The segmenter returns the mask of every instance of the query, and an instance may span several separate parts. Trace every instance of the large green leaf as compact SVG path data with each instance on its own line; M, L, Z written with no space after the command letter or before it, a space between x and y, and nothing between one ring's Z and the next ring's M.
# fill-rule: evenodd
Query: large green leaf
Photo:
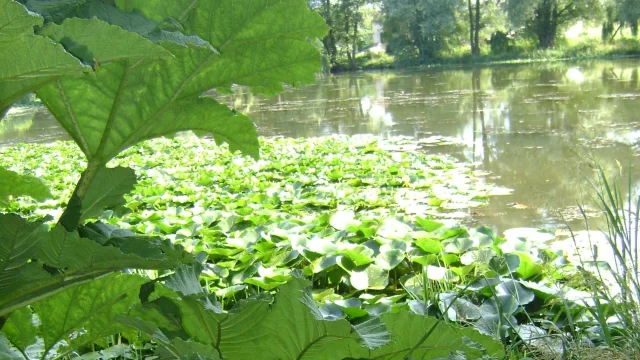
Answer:
M153 268L170 268L179 264L175 259L157 258L157 249L151 248L147 252L153 258L145 258L133 252L123 253L122 249L112 246L103 246L90 240L80 237L77 232L68 232L58 224L41 243L41 253L38 258L49 266L64 270L67 275L75 272L112 271L128 268L148 269Z
M11 316L1 329L6 338L16 347L20 349L25 349L36 342L39 334L33 314L32 309L28 307L24 307L24 308L14 311Z
M39 253L39 242L46 233L46 228L40 223L29 223L25 220L14 214L0 214L0 273L21 268L31 259L36 257ZM5 283L0 283L0 290L5 290Z
M189 44L202 47L212 47L209 43L195 36L183 35L179 26L171 22L160 24L154 22L146 18L137 12L128 13L120 10L101 0L27 0L25 5L30 10L43 16L46 23L62 24L70 18L91 19L95 18L137 34L156 43L168 41L185 45ZM112 41L118 39L108 39ZM160 22L166 19L161 19Z
M193 259L178 250L161 243L142 238L131 238L132 242L119 242L118 238L110 239L104 246L93 241L79 236L77 232L67 232L60 224L49 232L39 223L30 223L15 215L0 215L0 317L35 301L49 297L59 292L119 270L130 268L155 269L166 269L173 268L184 262L189 262ZM49 271L45 271L44 264Z
M137 181L135 171L129 168L118 167L116 168L100 168L95 174L93 179L83 191L84 194L82 198L78 197L77 190L73 195L60 221L69 231L74 230L81 223L88 218L99 217L107 207L113 207L126 204L123 196L133 190Z
M21 175L15 172L0 167L0 206L8 204L9 197L18 196L29 196L39 201L42 201L51 197L52 196L47 187L41 180L35 177L26 175Z
M233 84L237 84L250 86L254 92L272 94L282 91L282 83L293 85L314 82L314 72L319 70L320 58L316 49L307 39L316 37L321 38L326 35L328 28L323 18L308 9L306 1L300 0L228 0L220 1L212 0L198 1L196 6L194 1L177 1L168 6L161 0L129 0L116 3L125 10L137 10L152 20L159 22L170 17L179 21L187 33L196 35L212 44L221 54L212 54L200 62L201 71L192 78L184 90L185 94L196 95L212 87L227 87Z
M496 356L499 358L504 355L503 345L491 338L481 334L472 328L464 328L444 323L437 319L406 312L384 314L380 317L386 325L393 338L390 343L371 352L370 359L427 359L446 358L449 354L459 351L466 353L468 359L475 359L483 357L483 352L474 347L467 346L470 340L475 343L479 343L487 354ZM430 335L423 339L429 332Z
M276 296L274 305L268 314L256 329L256 334L264 334L256 342L264 359L344 359L365 350L359 343L360 336L346 320L326 321L313 301L307 280L294 279L281 288Z
M64 79L38 90L39 96L84 152L90 163L103 164L125 148L146 139L172 134L178 131L191 130L212 134L217 142L228 142L232 151L239 150L254 157L258 156L257 132L248 117L237 114L210 98L199 98L201 93L212 88L227 88L233 84L247 85L260 92L271 93L281 91L283 82L293 85L314 81L314 73L320 68L320 57L314 46L306 41L308 37L324 36L326 26L321 18L309 10L303 0L245 2L241 4L231 0L209 1L186 5L179 14L166 14L180 21L186 33L196 35L220 49L192 45L182 46L174 42L162 42L163 46L173 54L174 58L137 61L128 60L102 65L94 78ZM127 10L135 9L155 20L160 20L154 11L180 8L175 6L166 7L166 2L133 2L127 2ZM82 45L81 35L68 33L68 38Z
M39 16L29 12L19 3L12 0L0 0L0 65L0 115L13 102L25 94L36 89L46 83L62 76L80 76L91 69L82 65L78 60L64 50L62 46L44 37L34 35L34 26L41 26L44 20Z
M103 278L65 290L55 295L34 303L31 307L35 312L38 319L37 336L43 340L44 344L42 356L49 353L55 348L55 353L63 353L69 351L58 347L63 340L69 345L69 349L76 348L80 345L93 342L99 338L117 333L127 329L124 325L113 320L118 316L125 314L139 301L138 295L141 285L148 281L140 276L121 274L113 274ZM28 319L31 315L31 309L24 308L11 314L5 325L9 331L3 330L11 342L22 350L36 342L33 322Z
M156 350L156 357L161 360L168 359L203 360L216 360L221 358L218 353L212 346L192 341L185 341L179 338L172 339L171 341L155 323L138 318L132 317L120 316L115 319L122 324L138 330L142 332L162 346Z
M20 307L4 308L11 299L17 298L29 287L36 287L50 280L50 276L36 261L28 261L35 258L40 254L40 243L47 235L46 227L39 223L30 223L14 214L0 214L0 317L5 315L10 311Z
M198 71L198 60L212 51L200 48L185 48L177 46L172 49L177 58L155 61L110 63L100 68L94 79L66 79L42 88L38 94L56 118L73 138L91 162L103 164L125 148L143 140L175 133L184 130L197 130L213 134L217 141L227 141L232 151L240 150L253 156L258 157L258 145L256 128L246 116L237 114L210 98L181 99L182 90L193 74Z
M6 360L24 360L25 358L17 349L12 347L7 338L0 332L0 358Z
M213 309L205 307L208 303L189 297L179 303L183 316L183 326L189 335L197 341L215 346L224 359L245 359L258 357L261 353L257 352L256 341L265 336L256 329L256 325L263 322L269 310L269 303L262 301L253 301L242 304L234 311L230 313L218 313Z
M156 58L172 56L166 49L132 32L127 31L120 27L94 18L88 19L71 18L66 20L60 25L51 23L44 27L38 34L47 36L59 42L63 42L68 37L87 49L95 60L101 64L128 59L135 59L147 57ZM105 46L106 39L109 45Z
M375 318L353 326L344 319L332 321L326 320L311 295L308 281L296 277L280 288L272 306L263 299L255 299L241 302L227 314L220 308L215 306L205 292L195 292L194 288L199 282L197 277L191 275L190 267L183 267L171 282L171 286L180 292L180 296L170 296L180 309L180 322L187 335L197 344L211 345L217 350L221 358L228 359L340 359L348 357L360 357L367 354L369 348L381 346L389 342L389 336L383 323ZM137 314L145 319L124 318L120 320L137 328L155 338L166 347L169 353L174 353L174 342L168 334L172 331L168 314L173 312L166 302L158 302L152 305L145 303ZM153 319L159 324L166 324L165 329L149 323L147 319ZM160 289L159 294L168 294L168 289ZM158 314L164 315L167 319L158 321Z
M232 311L228 313L223 313L221 308L215 306L200 284L199 277L200 267L194 264L182 266L166 281L166 285L180 294L180 300L176 301L177 297L174 298L181 311L181 325L188 335L197 342L212 345L226 359L239 359L254 358L256 354L253 342L265 335L256 331L254 327L266 317L269 311L269 304L264 301L250 301L241 303ZM162 314L167 314L166 308L161 310Z

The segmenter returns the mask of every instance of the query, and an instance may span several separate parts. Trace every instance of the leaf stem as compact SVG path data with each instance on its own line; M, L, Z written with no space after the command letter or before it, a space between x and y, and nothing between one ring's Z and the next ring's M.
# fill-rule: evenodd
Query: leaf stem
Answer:
M59 223L68 231L73 231L79 226L78 222L80 219L74 219L74 216L70 216L74 210L74 206L80 206L76 202L81 202L98 172L104 165L103 163L95 160L90 160L85 170L82 174L70 199L65 210L59 220Z

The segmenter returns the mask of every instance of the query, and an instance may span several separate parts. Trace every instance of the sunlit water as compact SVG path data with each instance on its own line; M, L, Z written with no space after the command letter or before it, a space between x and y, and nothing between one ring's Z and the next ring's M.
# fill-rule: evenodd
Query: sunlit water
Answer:
M426 151L452 154L463 160L475 163L478 170L489 171L488 180L513 190L512 195L493 197L487 207L470 211L466 222L492 225L502 230L514 227L557 227L567 221L580 228L578 205L589 194L586 179L594 175L592 159L598 160L612 175L619 171L616 159L621 165L623 176L640 165L640 60L634 60L499 66L479 68L371 72L330 76L319 79L317 84L289 90L272 98L254 96L239 89L234 96L217 96L219 100L249 115L256 123L262 136L279 135L293 137L372 133L383 137L406 136L421 138L444 136L456 141L455 145L428 147ZM28 141L48 141L65 137L64 132L43 109L35 113L17 114L0 123L0 145ZM640 179L632 188L640 189Z

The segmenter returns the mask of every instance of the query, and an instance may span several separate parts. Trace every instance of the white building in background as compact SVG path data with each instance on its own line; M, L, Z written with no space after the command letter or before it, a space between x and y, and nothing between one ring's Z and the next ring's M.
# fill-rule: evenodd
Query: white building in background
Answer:
M381 35L383 30L383 26L382 23L376 22L372 22L373 45L368 51L375 53L380 53L385 52L385 47L382 41Z
M382 24L378 22L374 22L372 25L373 38L373 42L374 46L379 45L377 44L382 44L381 37L381 35L383 28Z

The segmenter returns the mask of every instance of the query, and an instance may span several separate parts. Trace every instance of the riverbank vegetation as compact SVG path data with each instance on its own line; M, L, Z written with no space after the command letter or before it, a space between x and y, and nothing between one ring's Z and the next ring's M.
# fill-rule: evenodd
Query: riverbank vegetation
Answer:
M467 211L509 191L484 182L482 174L450 157L425 154L424 147L434 142L403 139L384 141L374 137L334 137L298 140L278 138L261 139L262 159L258 161L228 151L211 140L187 136L147 142L126 151L108 164L116 169L133 168L139 181L120 205L98 213L82 228L83 234L97 241L121 241L137 236L169 239L173 245L207 260L178 270L180 281L191 281L191 287L200 286L194 277L198 274L205 293L220 314L246 307L265 312L262 326L280 322L286 310L275 307L276 315L256 308L276 292L275 304L309 285L307 306L318 303L316 321L345 321L368 328L379 317L387 327L438 325L438 332L449 331L445 323L460 324L477 332L460 332L496 356L499 348L488 340L490 336L503 343L510 357L554 358L563 355L590 352L633 356L637 342L633 330L637 313L637 255L632 254L637 238L636 223L622 211L633 198L621 199L621 190L603 181L600 201L611 225L608 240L624 234L623 243L611 242L619 265L630 264L613 272L608 263L592 259L584 252L581 263L568 261L567 246L573 239L534 229L518 228L497 235L492 228L463 226L461 219ZM21 145L0 150L3 165L20 174L41 177L52 199L44 202L21 197L5 198L4 208L33 221L54 221L60 216L86 161L72 142L60 142L44 145ZM108 354L135 353L129 346L146 339L139 334L123 332L120 344L106 338L91 355L109 359ZM434 334L425 341L431 355L441 357L466 349L465 342L440 344L442 334ZM186 307L165 287L151 308L171 309L164 301ZM178 281L170 270L139 273L152 280ZM229 358L256 355L220 345ZM177 310L183 326L203 326ZM211 342L192 330L186 335L205 344ZM362 357L388 353L393 347L387 346ZM415 324L418 315L441 321ZM343 353L317 347L328 358ZM406 325L396 324L390 314L400 314ZM143 323L121 321L144 332ZM361 336L380 336L383 344L388 336L383 332ZM470 350L467 359L483 356ZM150 354L151 347L139 353ZM604 253L606 244L598 243Z
M332 1L309 0L309 6L324 18L332 29L322 41L321 48L326 60L326 67L335 71L444 64L467 64L471 63L545 61L551 60L635 56L640 55L640 41L637 36L640 4L637 0L541 1L523 1L519 0L497 1L419 0L410 4L403 1L350 0Z
M227 93L239 84L253 93L270 94L313 81L322 61L312 39L325 37L329 28L302 0L246 2L240 7L237 0L187 2L143 1L26 1L0 0L0 113L33 91L73 140L41 145L18 145L0 150L0 358L12 359L495 359L567 355L584 348L633 357L638 348L637 338L628 331L629 321L637 321L637 255L614 245L621 230L627 247L637 243L637 217L621 217L616 187L602 203L610 221L609 247L623 251L617 259L634 261L614 279L625 286L621 295L598 293L606 278L598 279L586 264L568 261L569 254L552 247L557 235L522 227L499 234L489 227L463 224L465 213L510 190L492 185L479 170L446 155L428 155L424 147L450 142L444 137L384 140L373 137L329 137L313 139L259 138L251 119L203 94L212 89ZM600 277L606 271L604 264L594 263Z

